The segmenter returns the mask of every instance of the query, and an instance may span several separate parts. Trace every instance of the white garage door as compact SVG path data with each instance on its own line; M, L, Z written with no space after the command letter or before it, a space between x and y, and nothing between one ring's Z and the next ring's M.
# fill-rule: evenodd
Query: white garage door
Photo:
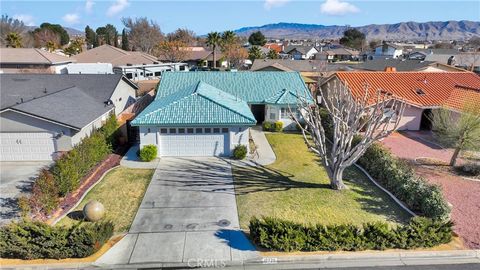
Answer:
M0 133L0 161L25 161L48 160L52 160L52 155L55 151L54 143L52 134L48 133Z
M229 145L228 138L228 128L169 128L167 129L161 128L159 133L160 155L163 156L229 156L229 151L227 147Z

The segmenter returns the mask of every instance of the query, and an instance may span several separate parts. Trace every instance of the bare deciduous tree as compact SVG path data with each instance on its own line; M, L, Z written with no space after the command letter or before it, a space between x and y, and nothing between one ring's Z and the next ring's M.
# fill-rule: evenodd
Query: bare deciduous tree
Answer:
M163 41L158 44L154 49L153 54L158 57L171 62L178 62L185 61L189 57L192 50L184 42L175 40L173 41Z
M354 164L374 142L386 137L392 133L398 126L406 104L392 95L380 90L372 91L365 85L364 94L362 98L355 98L345 84L335 82L329 83L325 89L319 91L321 104L331 116L332 128L333 135L330 142L325 133L320 112L320 106L311 102L305 98L298 98L298 108L302 119L297 118L295 112L290 115L301 129L307 148L319 156L328 173L332 188L339 190L347 188L343 181L343 173L346 168ZM354 143L354 138L360 134L358 143Z
M131 19L133 18L122 18L122 22L125 26L129 41L130 45L132 49L144 52L150 54L152 53L156 45L158 45L163 38L163 35L158 24L154 21L150 21L145 17Z

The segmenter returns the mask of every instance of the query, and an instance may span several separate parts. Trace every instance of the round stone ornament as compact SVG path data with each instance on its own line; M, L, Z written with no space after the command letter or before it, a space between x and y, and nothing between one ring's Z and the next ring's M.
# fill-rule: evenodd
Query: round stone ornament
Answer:
M104 217L105 211L103 204L97 201L93 200L91 201L90 201L84 206L83 211L84 216L86 220L94 222L98 221Z

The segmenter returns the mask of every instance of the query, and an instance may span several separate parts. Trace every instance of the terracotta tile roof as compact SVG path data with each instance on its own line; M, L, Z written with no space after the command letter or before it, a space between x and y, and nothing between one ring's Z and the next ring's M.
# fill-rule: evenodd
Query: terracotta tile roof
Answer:
M263 47L267 49L276 51L277 53L281 53L283 50L283 45L279 44L267 44L263 46Z
M355 97L363 97L365 84L367 85L371 96L374 96L376 90L380 89L400 98L411 104L421 107L431 107L446 106L456 110L462 109L463 103L467 101L480 103L480 77L474 73L470 72L338 72L333 76L337 76L342 82L346 82Z

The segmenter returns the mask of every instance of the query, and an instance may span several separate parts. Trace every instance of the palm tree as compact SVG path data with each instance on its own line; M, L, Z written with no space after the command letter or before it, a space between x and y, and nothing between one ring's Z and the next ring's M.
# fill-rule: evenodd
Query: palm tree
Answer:
M222 38L222 42L225 44L231 44L236 42L236 36L235 32L229 30L224 32L223 31Z
M17 48L21 48L22 46L22 38L18 33L14 32L10 32L6 37L7 47Z
M208 46L212 47L213 51L213 68L216 68L216 48L219 44L220 45L222 39L220 33L216 32L210 32L212 33L208 33L206 42L207 46Z

